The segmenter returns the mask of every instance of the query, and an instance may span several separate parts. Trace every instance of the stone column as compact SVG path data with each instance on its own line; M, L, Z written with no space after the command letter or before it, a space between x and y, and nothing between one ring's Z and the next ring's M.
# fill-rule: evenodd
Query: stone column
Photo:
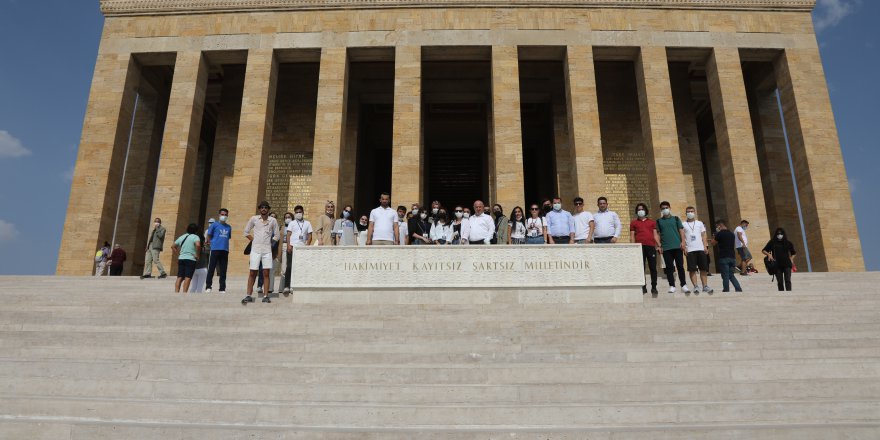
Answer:
M340 153L344 140L345 121L347 113L347 89L348 73L347 50L343 47L323 48L321 53L313 159L311 198L306 214L306 218L314 218L323 212L326 201L331 200L335 202L339 201L340 175Z
M208 72L207 63L200 51L177 53L163 141L156 181L152 213L152 217L160 217L167 232L161 260L171 276L176 273L176 265L172 265L173 255L170 249L174 239L185 232L187 225L198 219L191 218L191 206L196 160L200 143L201 127L204 111Z
M865 271L864 262L849 187L819 51L815 48L787 49L775 62L776 81L781 95L783 111L800 199L813 271Z
M273 49L249 49L240 111L241 117L238 127L237 144L235 152L235 162L231 188L224 197L226 206L230 211L233 233L230 247L229 270L230 274L242 274L248 271L247 257L242 253L248 242L243 236L243 230L249 218L255 214L257 205L265 195L268 158L273 129L278 66Z
M685 63L677 63L670 68L670 74L678 135L685 189L685 195L688 204L696 208L699 216L709 229L714 219L710 216L707 187L704 171L702 155L696 116L694 110L689 77L689 66Z
M719 159L719 163L711 163L706 165L719 167L721 171L729 225L733 229L743 219L750 220L750 229L748 233L753 256L757 257L761 254L758 251L769 238L764 196L749 108L746 93L739 53L737 48L715 48L707 63L707 73L711 105L714 118Z
M565 83L568 107L568 122L571 157L570 163L572 168L568 171L575 182L575 192L586 200L586 206L594 206L595 200L606 192L604 163L600 125L593 50L591 46L568 46L565 61Z
M516 46L492 46L492 122L494 148L489 160L493 164L495 181L494 194L490 194L491 201L484 203L499 203L509 212L513 206L524 204L523 155L520 98L518 50Z
M105 53L102 47L98 55L83 127L83 133L79 148L56 271L57 275L88 275L94 273L94 256L105 240L110 241L112 236L123 168L137 89L140 79L140 69L131 54Z
M577 180L574 176L576 172L575 167L574 155L571 148L568 123L568 111L565 98L558 99L555 95L552 104L554 142L556 159L556 179L558 191L558 195L563 199L564 206L573 206L573 199L579 195L577 192Z
M643 46L636 63L636 73L642 130L648 164L652 210L658 213L660 201L669 201L675 215L683 216L688 200L686 196L679 143L676 117L674 108L667 56L665 47L651 46Z
M398 46L396 49L395 64L394 114L393 129L392 165L392 185L391 192L396 204L408 206L422 200L424 176L421 113L421 46Z

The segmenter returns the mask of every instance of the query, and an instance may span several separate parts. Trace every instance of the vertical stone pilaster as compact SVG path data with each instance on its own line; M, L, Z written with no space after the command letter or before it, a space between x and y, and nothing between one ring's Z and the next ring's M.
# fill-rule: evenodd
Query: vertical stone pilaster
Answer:
M494 164L494 194L490 194L491 203L500 203L508 212L514 206L524 203L523 153L520 98L518 50L516 46L492 46L492 120L494 147L494 152L488 160Z
M675 214L682 215L688 203L685 190L675 111L673 101L666 47L643 46L636 63L636 73L642 130L648 166L652 203L651 209L657 209L661 201L669 201Z
M391 192L396 204L408 206L422 200L424 176L421 113L421 46L397 46L395 60L394 114L392 158L392 185Z
M345 121L347 114L347 98L348 64L346 47L323 48L321 56L318 90L311 190L311 199L306 214L307 218L312 218L323 213L326 201L331 200L335 202L339 200L340 176L340 154L344 140Z
M820 55L816 47L801 49L788 49L775 61L775 72L782 103L783 111L800 198L804 223L814 271L865 271L865 266L846 173Z
M565 61L565 81L568 109L568 128L571 155L569 172L575 182L575 193L587 200L587 206L592 206L589 201L605 194L605 179L604 162L596 85L596 77L592 46L568 46Z
M573 199L579 195L577 191L577 183L574 156L572 150L569 132L566 101L554 99L552 103L553 130L555 151L556 155L556 179L558 191L558 195L563 199L563 204L567 206L572 206ZM529 203L527 200L523 203Z
M218 111L218 118L212 158L207 207L209 217L214 216L220 208L227 207L232 189L236 154L236 147L238 136L238 130L241 118L241 110L244 79L244 69L226 67L225 71L226 75L223 82L221 99ZM237 213L236 218L240 217L243 213Z
M711 105L714 118L719 159L718 163L707 165L719 167L722 175L728 221L733 228L742 218L750 221L749 236L752 248L759 246L769 238L764 196L754 137L739 52L737 48L715 48L707 63L707 73Z
M235 162L231 188L228 193L226 206L230 211L233 233L230 248L229 269L231 274L241 274L247 271L247 257L243 253L247 240L243 238L243 230L248 220L256 211L256 206L265 195L268 159L273 129L278 70L278 64L272 49L249 49L242 97L235 155Z
M185 231L188 224L196 220L191 217L191 204L197 153L199 148L207 85L208 70L206 61L200 50L191 52L181 52L177 54L157 177L152 213L152 217L160 217L167 231L165 250L161 256L162 262L172 275L176 272L176 266L171 264L173 257L170 247L174 239Z
M685 196L688 204L696 208L699 216L708 226L713 220L710 215L706 182L699 138L699 131L693 105L688 67L685 63L670 68L670 80L672 85L673 101L675 112L685 189Z
M94 273L94 255L104 240L111 240L122 177L122 173L137 90L140 80L140 69L130 53L107 53L101 48L97 59L77 159L56 271L57 275L88 275Z

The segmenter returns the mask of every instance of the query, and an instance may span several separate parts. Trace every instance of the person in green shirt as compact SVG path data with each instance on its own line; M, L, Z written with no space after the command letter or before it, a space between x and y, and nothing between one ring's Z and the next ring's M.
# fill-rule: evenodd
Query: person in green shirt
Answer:
M190 224L187 228L187 232L176 239L172 247L172 251L178 254L178 266L177 279L175 285L175 293L180 293L182 284L184 294L188 292L192 278L195 272L197 263L201 254L202 240L198 234L200 229L198 225L194 224Z
M685 294L689 294L690 290L687 285L684 267L684 252L686 245L683 223L678 216L672 216L671 211L671 206L669 202L664 201L660 204L661 216L656 222L661 241L662 253L666 268L665 270L670 287L668 291L671 295L676 292L675 281L675 269L677 269L682 290Z

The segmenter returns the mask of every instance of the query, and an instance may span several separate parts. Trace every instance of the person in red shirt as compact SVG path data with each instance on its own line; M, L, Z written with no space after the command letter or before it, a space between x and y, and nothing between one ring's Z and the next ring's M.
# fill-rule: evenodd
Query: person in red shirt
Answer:
M117 242L114 247L114 248L109 257L110 263L110 276L121 276L126 258L127 257L125 252Z
M653 296L658 296L657 285L657 251L659 247L660 239L656 229L656 222L648 216L649 211L647 205L643 203L636 204L635 213L637 218L631 221L630 228L631 243L638 243L642 244L643 265L646 261L650 271L652 288L651 292ZM643 284L643 294L647 292L647 287Z

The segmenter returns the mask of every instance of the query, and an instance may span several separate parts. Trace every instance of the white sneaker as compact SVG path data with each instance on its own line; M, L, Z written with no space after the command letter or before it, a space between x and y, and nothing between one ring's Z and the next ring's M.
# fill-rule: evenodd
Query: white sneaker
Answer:
M283 291L284 294L289 294L291 292L290 288L285 288Z
M219 290L219 294L224 294L227 292L223 290L221 290L220 292Z
M674 286L670 286L670 289L669 287L668 293L673 294L676 292L676 288Z
M211 288L207 288L205 291L205 293L211 293L212 291L212 289Z
M691 293L691 291L687 285L683 285L682 288L683 293L687 294Z
M704 286L703 288L703 292L710 294L714 293L714 290L708 286Z
M257 288L257 292L258 294L262 294L263 293L263 289L261 288Z

